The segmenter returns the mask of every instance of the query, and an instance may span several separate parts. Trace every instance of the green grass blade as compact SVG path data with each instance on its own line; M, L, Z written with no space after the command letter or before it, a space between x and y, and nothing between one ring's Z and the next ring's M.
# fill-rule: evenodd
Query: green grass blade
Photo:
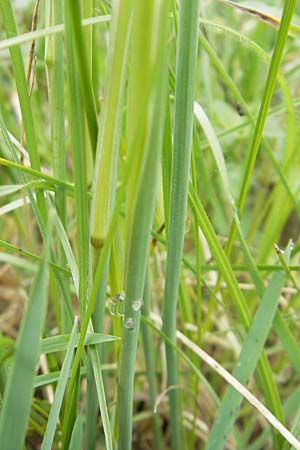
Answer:
M87 50L85 44L80 13L80 1L76 0L76 2L70 1L71 6L69 10L73 29L76 30L73 35L74 37L74 42L77 56L80 81L82 93L82 97L85 107L90 140L93 156L95 156L96 150L98 127L96 106L91 79L90 69L87 56Z
M64 96L64 73L62 69L64 62L63 41L62 36L56 35L47 38L45 44L45 53L46 71L50 109L51 148L52 154L52 164L54 176L62 180L66 179L66 159L65 136L65 119ZM68 280L63 277L64 291L68 294L64 296L60 294L58 297L60 301L61 331L66 332L70 331L73 323L70 319L70 314L67 313L71 308L70 294L68 288ZM66 190L59 186L55 187L55 202L57 213L61 220L64 230L67 226L67 217ZM63 18L63 7L62 2L57 2L50 0L46 3L45 20L50 24L57 24L61 22ZM62 246L58 243L58 262L62 265L66 265L66 260Z
M151 410L154 411L155 404L158 393L157 394L155 367L155 356L154 352L153 343L150 332L149 327L142 320L141 325L141 331L144 350L144 354L147 378L149 389L149 401ZM157 415L153 415L152 422L155 450L163 450L163 438L161 430L161 420ZM144 293L143 316L148 317L150 313L150 298L151 294L150 292L149 275L147 271L145 284Z
M243 12L246 12L257 17L261 20L277 28L280 24L280 19L260 9L246 5L247 4L239 4L233 1L227 0L218 0L233 7ZM300 28L299 26L292 23L290 24L289 35L300 38Z
M1 412L0 423L0 441L2 450L19 450L23 449L25 435L32 397L35 372L40 350L40 337L42 330L46 310L48 275L47 262L49 258L51 238L51 233L49 229L47 241L45 243L43 258L38 272L35 278L31 291L29 303L19 333L16 346L16 350L11 371L6 388Z
M76 214L77 232L77 240L79 251L78 269L79 275L79 292L80 316L83 318L87 299L87 282L89 251L88 205L87 193L86 189L87 183L87 165L85 147L85 136L84 117L82 105L82 97L80 94L80 85L78 77L78 70L73 43L74 35L75 31L72 26L70 12L71 6L69 0L64 0L65 31L66 54L68 82L69 92L68 91L69 103L69 122L72 151L75 191Z
M183 247L185 218L187 203L187 196L190 167L193 121L194 84L197 53L199 14L200 0L189 2L181 1L179 11L179 27L176 60L175 114L174 121L174 133L171 178L170 207L168 222L168 246L163 315L163 331L171 340L175 340L177 302L180 274L181 259ZM177 450L182 449L181 424L179 397L177 390L171 390L169 394L172 442L172 449ZM173 349L166 346L168 386L177 385L177 369L176 354Z
M41 342L41 353L45 353L45 354L54 352L65 351L70 340L71 336L70 334L62 334L55 336L44 338ZM87 333L84 343L85 346L95 345L120 339L119 337L98 333ZM74 336L74 349L78 346L80 334L79 333Z
M106 399L105 391L104 387L99 354L97 347L91 347L90 351L91 359L93 365L94 375L98 397L102 423L105 437L106 450L113 450L112 428L110 424L108 409Z
M65 258L71 271L72 276L76 293L78 296L79 290L79 278L77 266L73 252L65 230L63 225L59 217L60 216L56 216L54 220L54 224L57 230L57 237L61 244L62 248L64 252Z
M117 170L118 154L120 142L120 125L125 84L127 62L128 46L131 24L132 4L132 0L123 0L115 3L115 7L113 11L113 17L110 34L111 44L109 48L107 67L109 71L106 75L105 97L100 117L99 132L99 137L97 145L94 180L93 187L93 195L91 209L91 241L93 246L97 249L102 247L106 236L111 217L111 212L113 207L115 194L115 182L117 175ZM101 214L98 213L99 204L101 207Z
M7 49L24 44L47 37L52 36L58 34L62 34L64 31L64 24L59 24L40 29L35 31L17 35L0 41L0 50ZM111 15L104 15L100 16L92 17L82 20L82 27L88 27L92 25L109 23L111 20Z
M288 32L296 4L296 0L286 1L285 4L279 29L277 36L275 46L271 60L270 66L262 100L253 136L252 143L246 166L239 198L237 203L237 207L240 213L242 212L245 202L256 159L261 141L266 120L271 101L273 96L282 59L288 36ZM232 244L235 233L235 226L233 225L231 230L227 248L229 250Z
M45 432L44 438L42 443L41 450L51 450L52 448L53 441L59 415L62 404L64 394L68 380L69 374L71 367L75 345L76 337L76 333L78 325L78 318L75 316L74 324L73 327L68 344L66 353L63 364L61 369L60 376L56 389L54 398L49 415Z
M75 421L71 437L69 448L68 450L81 450L82 448L82 444L83 426L82 419L81 415L78 415Z

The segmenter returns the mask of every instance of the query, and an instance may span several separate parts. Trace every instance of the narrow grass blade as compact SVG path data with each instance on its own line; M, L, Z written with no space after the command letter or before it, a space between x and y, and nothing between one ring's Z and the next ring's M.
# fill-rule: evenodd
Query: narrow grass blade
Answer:
M40 268L35 278L32 288L29 302L27 310L23 319L16 346L16 350L11 371L6 388L1 412L0 423L0 436L1 448L4 450L21 450L23 446L33 391L34 377L40 349L40 336L42 331L46 309L47 294L48 272L47 268L50 251L51 235L49 231Z
M90 69L87 56L88 53L85 44L80 13L80 1L76 0L76 2L71 1L72 7L68 10L70 11L73 29L77 31L74 34L74 41L78 62L81 90L87 118L87 122L92 152L94 157L96 152L97 135L98 131L97 115L96 106L91 79Z
M2 247L12 252L20 254L35 261L39 262L41 259L41 257L37 255L27 251L26 250L11 244L2 240L0 240L0 247ZM61 272L68 276L70 276L70 274L69 270L56 264L49 261L49 265L56 270Z
M251 178L262 137L267 115L274 92L281 63L288 36L288 32L296 4L296 0L290 0L285 3L279 30L277 36L275 46L271 60L268 75L260 108L254 132L250 151L247 162L237 206L239 213L242 212L245 202ZM233 224L227 245L227 251L230 251L235 234L235 227Z
M85 148L85 126L80 87L80 83L78 77L78 63L76 59L73 43L75 30L73 28L71 21L70 10L72 6L68 0L64 0L65 34L66 50L67 72L68 85L69 89L68 95L69 99L69 123L73 162L73 170L75 186L76 217L77 231L77 240L79 252L78 258L79 288L80 317L83 318L87 299L87 281L89 254L89 235L88 218L87 179L87 162Z
M91 347L90 352L92 363L93 365L94 375L97 391L100 410L102 422L105 438L105 442L106 446L104 447L108 450L113 450L112 428L110 424L108 409L106 399L105 391L104 387L99 354L97 347Z
M175 114L171 179L170 206L168 221L168 246L163 314L163 330L170 339L175 341L177 301L180 275L181 258L183 247L185 218L187 203L187 197L190 167L193 121L193 108L195 72L197 57L198 30L200 1L196 0L191 2L181 1L179 9L179 27L176 58ZM174 390L169 391L172 444L172 449L177 450L182 449L180 408L178 392ZM177 369L176 354L173 349L166 346L168 386L177 385Z
M75 317L73 328L70 336L64 361L61 369L60 376L55 392L54 398L49 415L45 432L44 438L42 443L41 450L51 450L58 419L63 399L64 394L68 380L69 374L71 367L76 340L76 333L78 325L78 319L79 318Z
M280 19L279 19L271 14L268 13L260 10L260 9L249 6L245 4L240 4L233 1L227 0L218 0L223 3L227 4L243 12L245 12L252 15L269 24L277 28L280 24ZM289 35L293 36L294 37L300 37L300 27L296 25L291 23L290 26Z
M65 134L64 81L64 72L62 69L64 62L63 41L62 36L56 35L47 37L45 44L45 52L46 72L48 88L48 94L50 106L50 115L51 143L53 175L62 180L66 179L66 157ZM72 321L68 319L71 315L66 312L71 309L71 303L68 280L63 277L64 291L68 294L64 296L58 293L57 302L61 304L59 310L61 319L60 322L62 332L69 332L72 326ZM63 18L63 3L49 0L45 4L45 22L51 24L57 24L61 22ZM67 226L67 205L66 200L67 192L60 186L55 186L55 204L57 212L62 224L64 230ZM58 242L58 262L62 265L66 265L66 258L61 244Z
M22 34L19 34L16 36L1 40L0 43L0 50L2 50L17 46L36 40L44 38L52 35L61 34L64 32L64 24L59 24L40 29L35 31ZM82 20L82 26L85 27L98 24L107 23L111 22L111 15L102 15L100 16L92 17Z
M56 216L54 222L57 232L58 240L60 241L62 248L64 252L65 258L70 268L73 280L76 293L79 294L79 278L77 266L73 252L69 241L64 227L59 217L60 216Z
M17 170L22 173L25 173L41 180L45 180L48 182L52 185L61 187L66 190L69 191L73 192L74 190L74 185L47 174L31 168L30 167L26 167L22 165L12 161L2 158L0 158L0 165L13 168Z
M149 327L142 320L141 325L141 330L144 350L147 379L149 388L148 387L149 395L149 401L151 409L154 411L155 403L158 394L156 384L155 361L155 356L154 352L153 343L150 332ZM161 422L160 418L155 414L152 419L152 423L155 447L156 450L163 450L163 438L161 430ZM150 298L151 294L150 292L149 275L147 272L144 291L144 298L143 313L145 317L148 317L150 312Z
M67 349L67 346L70 340L71 336L70 334L64 334L45 338L41 341L41 353L46 353L44 354L55 352L63 351ZM86 346L99 344L116 340L120 339L119 337L98 333L87 333L84 343ZM75 334L74 341L74 349L78 345L80 333Z

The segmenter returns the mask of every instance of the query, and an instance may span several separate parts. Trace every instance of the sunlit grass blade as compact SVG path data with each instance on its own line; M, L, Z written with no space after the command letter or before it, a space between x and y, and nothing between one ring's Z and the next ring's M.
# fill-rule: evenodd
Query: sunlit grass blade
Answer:
M42 262L33 284L27 309L19 333L16 345L16 349L10 374L6 388L1 411L0 424L0 438L2 450L21 450L23 447L28 418L32 399L34 378L40 350L40 338L42 331L46 311L48 275L48 261L50 252L51 236L51 231L49 230L47 240L45 244Z

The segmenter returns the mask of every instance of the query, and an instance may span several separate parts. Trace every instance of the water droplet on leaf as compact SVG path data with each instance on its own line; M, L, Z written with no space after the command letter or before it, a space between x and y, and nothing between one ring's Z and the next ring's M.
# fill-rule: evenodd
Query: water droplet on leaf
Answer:
M125 325L126 329L130 331L134 329L134 323L133 318L129 317L125 320Z
M142 307L143 303L143 302L142 298L139 298L135 299L132 303L132 309L136 312L140 311Z

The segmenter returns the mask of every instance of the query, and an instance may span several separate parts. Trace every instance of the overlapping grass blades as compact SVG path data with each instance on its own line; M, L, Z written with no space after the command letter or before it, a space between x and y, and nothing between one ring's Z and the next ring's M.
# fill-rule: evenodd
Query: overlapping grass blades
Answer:
M134 6L134 13L132 27L132 62L128 120L131 126L128 132L128 152L134 154L131 176L128 192L128 230L127 261L125 289L126 294L125 311L120 358L120 367L118 389L118 411L119 415L118 434L119 449L130 450L132 445L132 410L134 373L140 316L142 307L149 246L149 238L152 224L156 197L156 187L158 176L158 165L161 152L167 84L167 41L168 19L168 2L161 1L156 4L148 4L147 8L142 3L137 1ZM154 32L158 38L154 42L150 37ZM141 77L142 69L146 71L145 75ZM144 27L140 28L140 23L144 23Z

